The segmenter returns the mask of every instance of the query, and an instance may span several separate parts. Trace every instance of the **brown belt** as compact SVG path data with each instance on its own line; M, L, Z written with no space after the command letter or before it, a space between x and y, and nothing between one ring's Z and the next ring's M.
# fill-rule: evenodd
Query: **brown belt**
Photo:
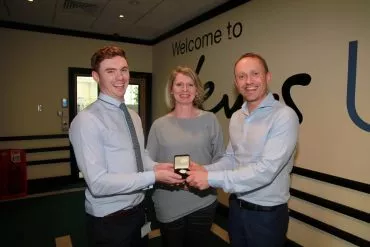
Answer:
M142 207L143 209L143 203L141 203L137 205L132 208L128 209L122 209L107 215L104 217L111 217L122 216L126 216L131 215L137 213Z

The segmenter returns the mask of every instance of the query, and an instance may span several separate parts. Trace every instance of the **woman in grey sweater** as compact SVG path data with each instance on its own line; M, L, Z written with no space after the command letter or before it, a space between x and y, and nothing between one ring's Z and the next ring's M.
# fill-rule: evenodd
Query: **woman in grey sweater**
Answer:
M147 146L150 155L153 160L159 162L174 162L174 155L186 154L190 155L190 159L196 163L205 165L213 163L221 157L224 151L223 134L216 116L212 113L202 110L203 96L203 87L196 73L191 68L179 66L171 72L166 89L166 97L171 110L168 114L155 120L150 131ZM186 247L207 246L207 243L217 204L217 195L215 190L201 191L183 185L178 187L161 187L156 189L153 194L153 200L157 218L160 223L160 228L163 246L168 247Z

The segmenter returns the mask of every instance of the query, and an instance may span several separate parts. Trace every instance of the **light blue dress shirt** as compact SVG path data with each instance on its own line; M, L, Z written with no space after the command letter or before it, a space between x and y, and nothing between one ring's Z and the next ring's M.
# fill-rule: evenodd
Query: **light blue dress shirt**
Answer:
M265 206L272 206L282 204L287 202L290 196L289 190L290 184L290 173L293 166L296 146L298 137L299 121L295 112L289 107L275 100L272 94L268 93L266 97L257 108L249 114L246 101L241 108L232 115L229 126L229 131L230 139L225 156L216 163L206 166L208 173L208 181L210 186L221 188L226 192L235 193L239 199Z
M152 168L155 163L150 159L148 154L144 148L144 139L141 121L137 113L129 109L140 144L145 171L138 174L134 150L129 130L125 118L124 114L119 107L121 102L100 92L99 99L83 110L73 119L69 133L70 141L72 143L78 166L83 175L88 187L85 192L86 199L85 204L86 212L97 217L101 217L122 209L129 209L139 204L144 198L144 189L155 183L155 176Z

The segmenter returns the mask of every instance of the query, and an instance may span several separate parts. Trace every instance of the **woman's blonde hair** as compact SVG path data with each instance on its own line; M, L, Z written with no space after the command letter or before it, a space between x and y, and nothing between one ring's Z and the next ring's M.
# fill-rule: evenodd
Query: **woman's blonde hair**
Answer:
M204 91L203 86L198 76L191 68L184 66L177 66L176 68L171 71L169 78L167 82L165 93L165 97L166 105L169 107L171 111L175 108L175 99L173 93L172 95L172 90L173 84L177 75L180 74L187 76L192 79L196 88L196 94L193 103L194 106L199 109L203 109L204 95Z

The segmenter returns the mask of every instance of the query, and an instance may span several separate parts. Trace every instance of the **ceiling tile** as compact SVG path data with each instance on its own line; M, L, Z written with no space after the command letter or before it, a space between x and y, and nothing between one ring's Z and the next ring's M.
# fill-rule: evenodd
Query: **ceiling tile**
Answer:
M170 31L184 23L228 1L229 0L35 0L32 4L26 0L0 0L0 21L10 21L56 28L111 35L115 34L121 37L136 38L149 40L153 40L159 36ZM124 15L125 19L117 18L120 14ZM136 1L140 4L131 4L132 1Z
M9 10L9 15L3 19L5 20L37 25L41 25L46 26L50 25L53 17L55 4L56 0L39 0L36 2L29 2L25 0L5 0L3 7ZM4 16L0 16L1 20Z

